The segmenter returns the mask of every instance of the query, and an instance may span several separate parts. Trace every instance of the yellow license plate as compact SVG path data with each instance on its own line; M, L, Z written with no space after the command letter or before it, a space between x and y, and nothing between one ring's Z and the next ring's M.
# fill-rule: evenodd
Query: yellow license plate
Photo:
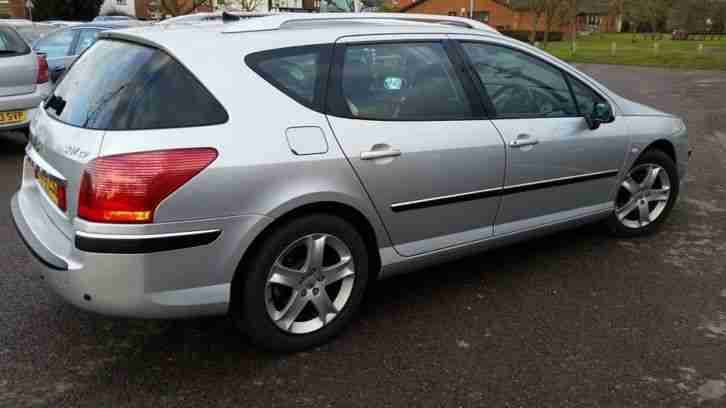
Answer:
M0 125L7 124L20 123L26 121L27 116L25 111L11 111L7 112L0 112Z
M65 187L53 177L44 172L43 170L36 166L35 167L35 177L38 183L53 203L62 210L65 210Z

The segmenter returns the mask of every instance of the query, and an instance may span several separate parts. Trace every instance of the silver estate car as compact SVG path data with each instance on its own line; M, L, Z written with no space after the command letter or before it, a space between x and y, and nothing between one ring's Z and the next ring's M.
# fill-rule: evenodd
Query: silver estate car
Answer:
M18 231L39 262L42 277L56 293L77 307L110 315L150 318L167 318L228 313L257 346L286 351L310 348L340 333L361 305L367 285L375 280L589 222L603 221L616 236L637 236L655 232L667 218L677 198L691 152L683 120L624 99L571 66L543 52L469 20L445 17L389 14L282 14L229 23L151 27L107 32L75 62L33 120L21 185L10 206Z
M50 94L49 72L47 60L44 55L35 53L17 29L20 25L0 22L0 131L17 129L26 130L31 120L37 112L37 108L41 101ZM33 26L29 22L27 26Z

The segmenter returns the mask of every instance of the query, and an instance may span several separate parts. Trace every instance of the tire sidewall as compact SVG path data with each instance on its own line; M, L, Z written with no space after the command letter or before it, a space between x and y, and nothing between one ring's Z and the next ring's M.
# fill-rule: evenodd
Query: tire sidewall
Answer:
M241 288L241 295L237 300L234 314L244 332L257 345L271 350L284 352L303 350L325 343L339 334L352 319L360 308L368 282L369 275L369 260L364 240L351 224L339 217L321 214L305 216L285 223L268 234L244 270L237 271L243 274L244 283ZM265 304L265 289L269 271L278 256L291 244L300 238L314 233L324 233L333 235L342 240L350 249L355 265L355 282L349 300L333 321L315 332L304 334L296 334L288 333L277 327L269 316Z

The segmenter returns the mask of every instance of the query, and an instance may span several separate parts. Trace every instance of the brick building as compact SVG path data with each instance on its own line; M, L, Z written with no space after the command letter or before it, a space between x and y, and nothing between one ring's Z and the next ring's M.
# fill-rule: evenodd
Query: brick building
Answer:
M26 18L25 0L0 0L0 18L9 18Z
M534 14L529 8L528 0L473 0L473 18L488 24L501 30L531 31L534 27ZM608 0L583 0L578 6L577 26L578 31L593 31L610 32L621 31L621 17L611 15ZM465 16L470 16L471 0L391 0L399 3L401 12ZM569 24L557 21L553 27L553 31L569 31ZM540 17L537 30L545 30L544 17Z

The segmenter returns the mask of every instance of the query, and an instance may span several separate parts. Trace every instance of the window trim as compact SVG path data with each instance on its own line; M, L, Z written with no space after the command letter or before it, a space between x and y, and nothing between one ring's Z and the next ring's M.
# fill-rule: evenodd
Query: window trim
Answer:
M585 115L580 111L570 79L574 79L605 101L613 110L613 105L611 101L601 93L562 68L551 63L543 59L531 52L509 45L482 40L464 39L455 39L456 46L473 75L477 85L477 89L481 94L490 113L491 120L537 119L585 118ZM567 86L574 105L577 112L575 115L565 115L549 116L534 114L530 115L526 114L518 115L501 115L497 114L496 109L482 81L477 72L471 59L464 49L463 44L467 43L478 44L499 47L508 49L514 52L518 52L535 59L560 73Z
M326 87L327 89L331 68L331 62L334 45L329 43L279 48L256 52L245 56L244 61L249 68L267 82L272 85L287 97L308 108L320 113L325 113ZM312 102L293 94L286 90L282 83L266 73L259 68L259 64L270 59L281 58L310 53L314 52L311 50L318 50L318 64L317 81Z
M475 84L469 75L463 75L466 69L466 65L464 61L456 50L452 40L437 38L401 39L392 38L387 39L368 41L336 43L334 49L325 101L325 111L327 115L349 119L379 122L446 122L480 120L488 119L487 113ZM461 84L472 113L468 117L450 118L427 118L423 119L411 118L373 118L354 116L346 103L341 102L345 100L342 90L342 77L345 55L348 47L355 46L398 44L414 44L416 43L435 44L440 43L454 70L454 74Z

